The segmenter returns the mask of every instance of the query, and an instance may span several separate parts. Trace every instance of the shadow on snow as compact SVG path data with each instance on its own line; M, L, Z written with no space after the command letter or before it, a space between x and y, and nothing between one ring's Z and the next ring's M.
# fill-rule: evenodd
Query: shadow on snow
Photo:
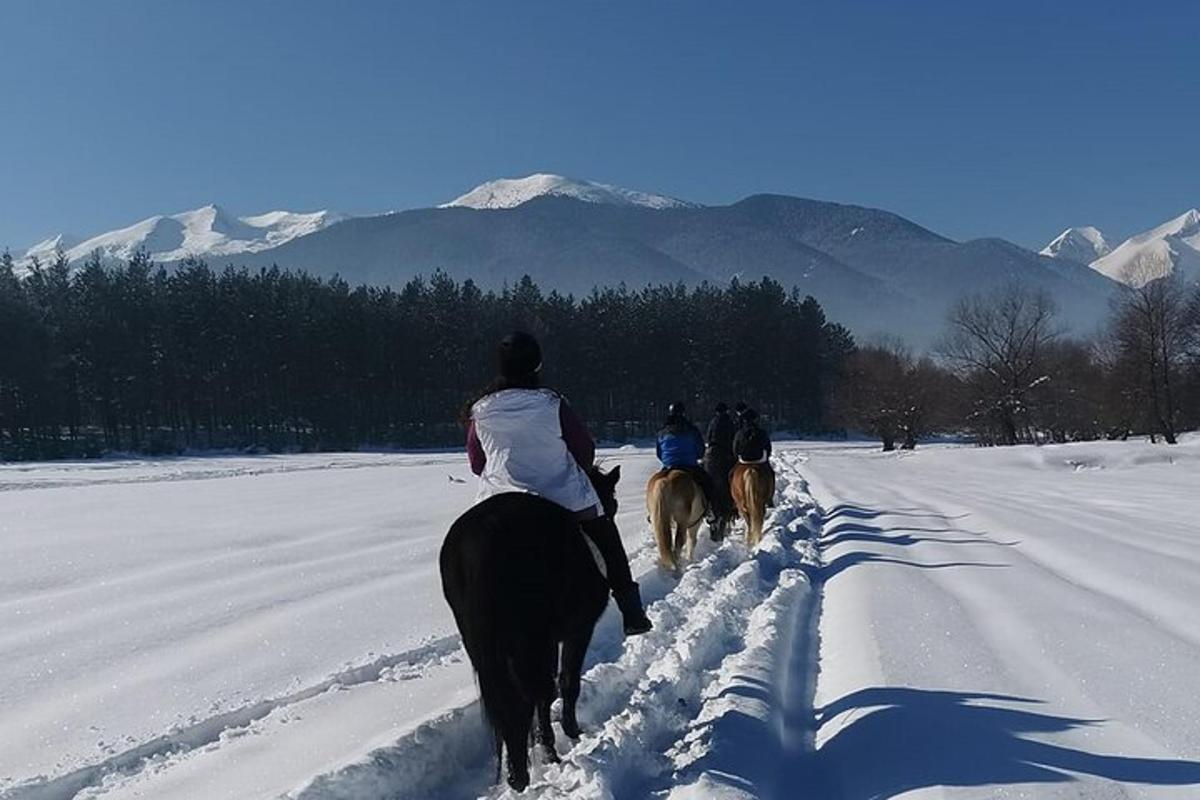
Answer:
M849 711L854 719L825 742L815 756L817 772L824 789L846 797L888 797L913 789L938 786L968 786L1070 782L1083 775L1129 784L1184 785L1200 783L1200 762L1097 754L1039 741L1025 735L1047 734L1096 725L1102 722L1051 715L1033 710L1041 701L1002 695L881 686L855 692L815 711L820 726ZM814 775L812 768L803 770L808 777Z

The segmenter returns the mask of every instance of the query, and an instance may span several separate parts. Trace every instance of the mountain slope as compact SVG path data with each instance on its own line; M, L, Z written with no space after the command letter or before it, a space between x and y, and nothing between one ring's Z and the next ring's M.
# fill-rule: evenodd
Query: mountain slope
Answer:
M104 260L127 260L139 251L146 251L154 260L164 262L178 261L189 256L223 256L269 249L322 229L346 217L332 212L299 213L276 211L254 216L234 217L216 204L171 215L156 215L124 228L95 236L83 241L60 236L41 242L27 250L20 262L25 263L35 257L44 262L54 259L60 250L71 264L81 262L97 251Z
M591 203L624 206L640 206L658 209L692 207L697 205L678 199L585 180L544 173L539 173L522 178L493 180L480 185L440 207L465 207L479 209L513 208L537 197L548 196L569 197Z
M1178 270L1185 280L1194 281L1200 279L1200 210L1193 209L1157 227L1128 239L1107 255L1093 262L1092 268L1114 280L1138 286Z
M1086 264L1104 256L1111 252L1111 247L1102 232L1092 226L1070 227L1049 243L1041 250L1039 254L1054 258L1060 258Z
M1059 299L1067 325L1088 332L1106 313L1111 281L1079 264L1047 258L997 239L957 243L887 211L773 195L754 196L728 206L665 208L587 202L548 194L509 208L482 210L463 207L418 210L346 221L271 250L218 261L258 268L274 264L325 275L337 273L350 282L395 285L439 269L459 280L470 278L485 288L498 288L528 274L544 288L584 295L597 286L711 282L723 285L735 276L748 281L767 276L818 299L832 318L847 325L864 339L880 334L899 335L922 348L939 336L949 306L962 295L1015 281L1042 287Z

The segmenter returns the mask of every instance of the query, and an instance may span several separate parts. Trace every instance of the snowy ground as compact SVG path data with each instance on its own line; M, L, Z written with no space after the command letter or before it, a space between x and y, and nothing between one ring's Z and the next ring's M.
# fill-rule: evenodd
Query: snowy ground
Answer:
M803 469L824 512L820 678L816 697L819 797L890 797L921 788L934 797L1200 797L1200 439L1172 448L1137 442L999 449L935 448L899 455L870 452L861 447L813 447Z
M621 526L656 626L652 634L622 642L612 608L598 626L579 709L588 732L577 746L560 738L563 764L535 769L534 797L1066 797L1200 797L1200 495L1200 440L1173 448L1125 443L997 450L940 446L902 455L881 455L864 446L798 444L780 449L780 494L762 548L748 555L738 536L717 547L703 538L696 562L677 580L654 568L641 491L654 463L651 454L629 448L604 454L623 467ZM435 556L445 530L474 494L462 456L357 454L0 466L0 798L14 798L448 798L499 797L471 674L440 592Z

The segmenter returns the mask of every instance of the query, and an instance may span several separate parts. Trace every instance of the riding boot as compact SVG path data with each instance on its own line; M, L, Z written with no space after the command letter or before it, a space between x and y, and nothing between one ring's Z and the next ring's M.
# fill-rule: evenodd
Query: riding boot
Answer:
M638 584L634 582L626 586L613 590L613 596L622 614L624 633L628 636L646 633L652 629L652 624L646 615L643 607Z

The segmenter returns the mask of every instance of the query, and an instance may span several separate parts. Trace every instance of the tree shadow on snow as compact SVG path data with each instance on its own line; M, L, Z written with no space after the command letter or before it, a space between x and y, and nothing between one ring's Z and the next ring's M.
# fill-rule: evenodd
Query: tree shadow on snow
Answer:
M932 563L925 563L900 559L869 552L855 551L841 555L829 562L820 569L820 577L827 582L850 567L865 563L875 563L899 565L922 569L941 569L966 567L989 568L1007 568L1009 564L985 562L963 561Z
M947 544L991 545L1011 547L1017 545L1020 541L998 541L987 538L986 534L955 528L931 528L906 526L889 529L884 529L876 526L848 522L827 527L820 540L821 546L827 548L849 541L885 544L899 546L909 546L924 542ZM912 533L964 533L975 538L946 538L934 536L913 536Z
M1091 777L1124 783L1180 786L1200 783L1200 762L1099 754L1029 738L1025 735L1045 735L1098 725L1098 721L1056 716L1032 710L1041 701L1002 695L895 687L863 689L816 710L818 725L844 725L815 752L815 766L796 763L797 777L816 778L827 795L849 797L887 797L923 787L1063 783Z
M872 519L882 516L904 516L928 518L938 518L948 521L966 518L969 514L965 513L953 515L946 515L932 510L915 507L909 508L891 508L883 511L847 503L841 503L824 510L824 517L827 521L842 517L861 519Z

